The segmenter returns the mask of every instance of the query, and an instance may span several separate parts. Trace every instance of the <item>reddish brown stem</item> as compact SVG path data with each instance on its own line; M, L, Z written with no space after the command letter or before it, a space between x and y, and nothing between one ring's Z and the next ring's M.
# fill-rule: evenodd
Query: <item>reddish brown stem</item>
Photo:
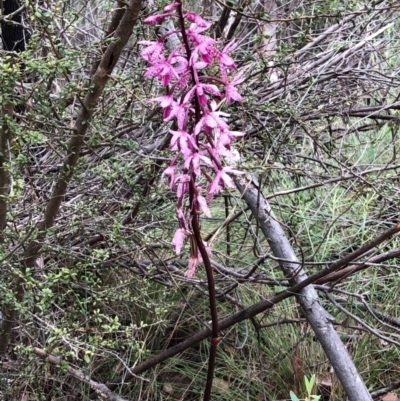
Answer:
M189 192L190 211L191 219L191 225L196 244L202 258L205 268L207 277L209 296L210 311L212 324L212 337L210 345L210 349L208 365L207 379L203 401L210 401L213 380L217 346L220 340L218 334L218 318L216 304L215 284L213 270L208 254L201 236L201 232L198 209L195 206L195 202L197 191L195 180L195 174L191 172L191 178ZM182 39L184 43L188 60L190 60L191 52L190 47L185 29L183 12L181 0L179 1L178 12L182 35ZM197 97L194 97L195 109L195 120L193 127L198 123L201 117L200 106ZM191 67L191 73L193 84L196 84L195 79L195 72Z
M200 229L199 216L196 210L192 207L191 209L192 225L193 233L198 248L202 257L206 272L207 277L209 297L210 311L212 323L212 336L210 346L210 350L207 377L207 381L203 400L206 401L210 400L213 379L217 345L220 340L218 333L218 317L216 305L216 301L215 284L213 270L208 254L201 236ZM190 200L192 206L193 204L194 196L196 190L194 180L194 176L192 179L190 189Z

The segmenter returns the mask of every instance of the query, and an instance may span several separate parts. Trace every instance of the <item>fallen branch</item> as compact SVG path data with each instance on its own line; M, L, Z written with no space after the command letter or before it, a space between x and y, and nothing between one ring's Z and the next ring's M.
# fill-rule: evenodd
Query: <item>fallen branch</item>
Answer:
M350 401L366 401L372 399L346 348L333 325L334 318L321 306L316 289L310 283L295 295L304 315L322 346L336 373ZM305 282L308 278L297 258L280 224L277 220L268 202L263 196L256 184L243 177L236 177L235 182L243 197L255 216L262 231L267 239L273 253L277 257L291 261L279 262L280 266L288 280L293 285ZM342 264L336 262L336 267Z
M347 277L355 273L365 269L371 266L375 266L378 264L386 261L400 256L400 247L382 254L373 256L366 260L365 261L350 265L345 268L335 271L335 272L325 276L321 279L316 281L317 284L322 284L335 281L339 281L345 277Z
M128 400L119 396L113 392L104 384L96 382L90 379L90 377L78 369L73 368L67 364L67 362L62 360L61 357L55 356L47 353L43 350L39 348L35 347L32 351L39 357L44 359L50 363L56 366L61 366L66 369L67 372L80 381L88 384L93 391L98 395L104 399L111 401L128 401Z

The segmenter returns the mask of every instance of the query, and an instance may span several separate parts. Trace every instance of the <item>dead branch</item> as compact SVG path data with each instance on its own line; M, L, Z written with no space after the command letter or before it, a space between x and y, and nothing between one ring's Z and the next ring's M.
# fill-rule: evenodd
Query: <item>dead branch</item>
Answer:
M320 304L317 293L311 284L297 293L296 298L307 320L313 329L347 394L351 401L363 401L372 399L345 346L341 340L332 323L334 319ZM235 182L243 197L257 219L262 231L267 239L272 251L276 257L287 259L293 262L281 262L280 266L292 285L300 283L306 280L307 276L300 264L287 238L275 216L268 202L250 180L236 177Z
M104 399L111 401L128 401L128 400L119 396L113 392L105 385L91 380L89 376L80 370L72 367L65 361L60 357L49 354L45 351L34 346L33 351L36 355L50 363L56 366L62 367L64 369L71 375L75 378L82 382L87 383L94 392Z

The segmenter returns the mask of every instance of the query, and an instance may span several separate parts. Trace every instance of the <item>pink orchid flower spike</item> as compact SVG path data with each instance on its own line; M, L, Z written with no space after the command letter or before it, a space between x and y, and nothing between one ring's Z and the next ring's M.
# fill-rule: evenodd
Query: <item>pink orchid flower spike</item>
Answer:
M224 161L232 158L238 152L231 146L234 138L245 134L232 130L229 125L229 114L219 109L218 102L221 106L224 97L227 105L243 99L237 87L244 82L244 70L232 77L228 73L237 67L230 54L238 45L232 42L220 49L220 43L204 32L212 25L196 13L182 9L182 1L176 1L164 7L163 13L147 17L144 22L151 25L161 23L167 18L172 18L180 24L180 35L181 43L169 52L163 44L170 34L165 34L156 41L140 41L143 48L140 55L149 64L144 75L148 78L156 78L154 89L165 87L166 93L149 98L148 102L157 102L162 110L165 123L171 122L170 133L170 149L174 154L168 167L164 170L163 175L168 181L169 188L176 192L177 200L176 211L179 225L171 242L177 254L182 252L185 242L190 235L197 244L189 260L189 268L185 276L192 279L199 263L205 263L202 258L211 252L209 246L201 241L198 220L200 216L211 217L210 204L214 197L226 188L235 188L231 175L244 173L230 166L224 166ZM213 75L216 69L209 66L218 66L219 76Z

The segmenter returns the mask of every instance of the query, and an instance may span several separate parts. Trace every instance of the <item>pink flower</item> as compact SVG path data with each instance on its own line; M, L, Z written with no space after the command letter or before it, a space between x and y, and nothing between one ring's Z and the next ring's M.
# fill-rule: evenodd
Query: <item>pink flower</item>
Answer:
M180 227L184 227L188 233L189 231L188 224L186 218L186 217L181 206L176 208L178 209L176 210L179 223Z
M207 63L203 61L198 61L191 65L197 70L200 70L206 68L209 63Z
M233 59L227 54L237 47L236 43L230 41L218 55L219 64L226 67L230 69L232 69L236 68L236 66Z
M208 157L204 156L197 152L195 152L185 158L185 161L184 166L187 170L191 166L193 171L196 175L200 175L201 172L200 167L201 164L211 167L213 166L210 159Z
M183 246L185 240L187 236L187 232L182 228L178 228L176 231L172 241L172 244L175 248L176 254L179 255Z
M174 101L172 95L165 95L160 97L152 98L148 99L148 102L159 102L161 107L164 108L168 107L172 105Z
M206 21L197 14L193 12L186 12L184 15L187 20L195 24L199 27L207 29L211 26L211 23L210 23Z
M189 105L182 103L173 102L169 116L165 119L166 122L171 120L174 117L178 118L177 119L178 130L183 130L186 123L188 113Z
M226 101L228 105L232 103L232 100L239 101L240 103L243 99L236 88L233 83L228 83L225 87L225 95Z
M202 196L201 195L197 195L196 199L200 208L204 213L207 217L211 218L212 216L210 211L208 207L206 199Z
M175 72L173 67L169 61L164 59L164 60L160 59L158 63L148 68L144 76L147 78L148 77L157 77L161 83L166 87L169 83L171 79L171 75L175 76L175 78L179 78Z
M228 151L226 148L224 148L220 150L220 154L226 158L226 163L230 165L234 166L238 165L241 161L240 153L237 150L237 149L231 147Z
M222 96L219 90L216 85L209 84L197 83L194 87L189 90L184 99L184 103L189 103L193 97L195 90L196 92L199 103L204 108L207 104L207 99L205 95L204 91L206 91L216 96Z
M148 102L159 102L161 107L163 110L163 116L165 121L168 121L173 118L174 115L172 115L174 109L175 111L177 107L177 103L174 100L172 96L173 95L165 95L159 97L148 99Z
M204 31L208 29L208 28L204 26L205 27L200 27L200 26L194 23L193 22L187 30L186 28L186 32L188 36L192 36L194 34L199 34L199 33ZM210 38L211 39L209 36L206 36L206 38Z
M140 54L147 61L151 63L155 62L162 57L162 55L165 49L163 43L156 41L158 42L146 41L141 41L137 43L139 44L148 46L142 50Z
M200 56L203 62L207 64L212 63L214 58L218 53L217 49L211 46L217 42L213 39L209 38L202 35L197 35L199 34L193 32L192 37L197 44L197 46L193 49L191 58L189 62L192 66L196 64Z
M177 185L177 194L178 198L181 198L188 192L189 188L189 183L191 179L189 175L187 174L180 174L180 175L176 177L175 182Z
M208 190L208 195L212 197L211 198L215 195L213 194L218 194L223 188L228 187L232 188L236 188L234 183L232 179L228 174L228 173L233 174L243 174L245 173L234 169L231 167L224 167L221 169L219 169L215 176L214 180L210 186Z
M174 66L174 69L178 76L179 81L182 77L179 77L179 74L183 74L188 71L188 62L186 58L178 54L176 54L179 49L175 49L175 51L172 58L170 54L171 64L175 65Z
M232 103L232 99L239 102L243 100L242 96L239 93L236 87L236 85L238 85L245 81L245 78L242 78L242 76L247 69L248 68L245 68L236 75L232 81L227 83L225 86L225 97L228 105Z
M172 52L167 59L162 55L159 56L157 60L151 62L153 65L146 70L145 77L157 77L161 83L165 86L169 84L172 78L178 81L180 80L179 74L186 70L188 63L183 57L179 55L175 55L176 52Z
M219 148L215 146L204 145L205 148L211 157L212 160L215 166L217 166L216 169L218 169L221 164Z
M179 131L169 130L173 135L170 142L170 150L179 150L183 155L186 158L190 157L194 151L198 148L194 138L184 130L177 130Z
M165 12L170 12L174 10L180 3L176 2L173 3L172 3L166 6L164 9Z
M212 110L204 113L202 117L197 124L194 131L195 135L198 135L202 131L203 127L207 127L212 130L217 128L220 130L226 130L230 128L225 121L220 117L228 117L229 114L220 111L216 111L216 103L213 101L211 105Z
M197 256L191 256L189 262L189 264L187 272L185 274L186 277L190 279L194 277L195 275L196 269L199 261Z
M217 132L215 136L216 140L216 146L219 151L221 147L223 147L227 148L233 140L235 135L236 136L241 136L245 135L245 133L236 131L232 131L228 129L224 129Z
M171 190L173 187L174 183L174 179L175 169L173 165L170 165L169 167L165 169L162 175L162 177L166 176L168 180L170 188Z
M171 13L163 13L165 14L160 14L151 16L146 18L144 21L145 24L156 24L164 20L165 18L174 15Z
M186 73L182 73L178 82L179 87L182 91L187 86L191 78L191 74L189 70L187 70Z

